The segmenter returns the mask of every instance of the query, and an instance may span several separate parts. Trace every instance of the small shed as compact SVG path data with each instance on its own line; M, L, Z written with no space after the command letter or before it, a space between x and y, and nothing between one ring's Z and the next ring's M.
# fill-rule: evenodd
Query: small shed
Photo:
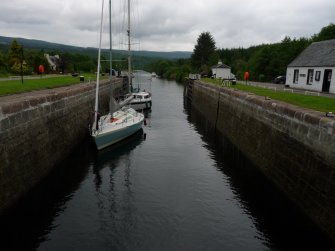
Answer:
M231 77L231 67L228 66L224 64L220 61L219 61L217 65L211 67L212 73L213 74L212 77L215 78L226 79L230 79Z
M289 85L290 87L322 92L331 93L335 93L335 39L331 39L333 40L329 40L318 42L314 42L308 47L296 58L289 64L287 68L286 79L286 85Z

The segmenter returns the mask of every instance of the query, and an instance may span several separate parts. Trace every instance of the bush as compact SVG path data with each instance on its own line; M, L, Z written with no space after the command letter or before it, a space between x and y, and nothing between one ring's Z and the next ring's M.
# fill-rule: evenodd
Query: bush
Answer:
M258 76L258 80L261 82L265 82L266 79L264 74L261 74Z

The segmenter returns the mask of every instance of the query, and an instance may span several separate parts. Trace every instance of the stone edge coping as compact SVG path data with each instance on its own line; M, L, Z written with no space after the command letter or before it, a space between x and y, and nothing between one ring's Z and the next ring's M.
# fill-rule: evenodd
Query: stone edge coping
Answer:
M305 108L303 108L280 101L268 99L262 96L258 96L252 93L245 92L235 89L223 87L212 85L197 81L198 84L202 85L206 85L206 87L220 91L228 95L236 97L270 110L277 113L299 120L312 125L320 127L325 129L333 135L335 135L335 117L326 117L325 113ZM332 130L329 130L331 126Z
M2 115L7 115L21 111L30 107L34 107L47 102L54 102L54 101L69 97L74 96L80 93L87 92L95 90L95 82L85 83L68 86L59 87L59 88L41 90L18 94L0 97L0 119ZM101 86L109 85L109 80L101 80Z

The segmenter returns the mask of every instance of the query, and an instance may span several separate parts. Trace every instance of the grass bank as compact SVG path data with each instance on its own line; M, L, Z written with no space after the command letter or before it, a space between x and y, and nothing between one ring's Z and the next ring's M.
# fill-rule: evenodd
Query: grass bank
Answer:
M76 84L80 83L80 79L79 76L75 77L68 75L64 76L63 74L58 76L48 76L38 77L31 79L24 79L23 85L20 78L13 80L6 80L0 81L0 96L20 93L27 92L35 90L48 89L64 86ZM88 81L90 78L93 82L96 78L96 74L83 74L85 81Z
M298 106L322 112L331 112L335 114L335 99L333 98L318 96L311 96L303 94L297 93L291 93L279 90L274 90L257 87L246 85L239 83L236 84L227 88L235 88L242 91L254 93L256 95L268 97L272 99L281 101ZM201 80L212 84L221 85L221 81L214 79L206 78Z

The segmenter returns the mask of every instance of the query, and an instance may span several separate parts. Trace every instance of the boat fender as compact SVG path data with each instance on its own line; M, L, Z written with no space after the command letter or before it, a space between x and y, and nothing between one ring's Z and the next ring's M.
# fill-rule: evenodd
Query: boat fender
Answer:
M147 124L146 119L144 119L144 124L146 127Z

